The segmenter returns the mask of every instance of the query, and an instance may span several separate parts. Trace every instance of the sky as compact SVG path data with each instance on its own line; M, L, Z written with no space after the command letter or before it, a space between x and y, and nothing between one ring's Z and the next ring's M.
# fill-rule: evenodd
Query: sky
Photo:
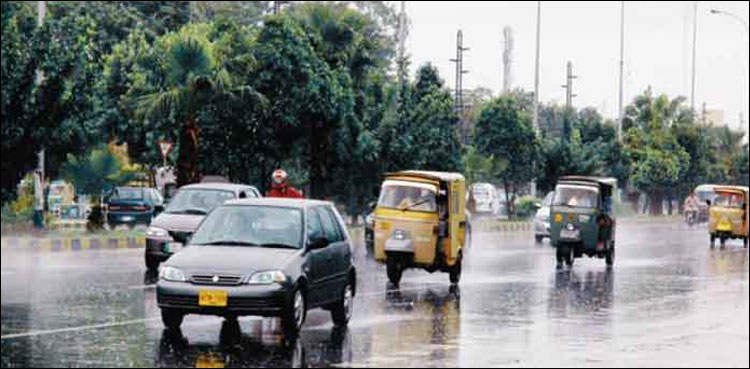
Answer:
M464 46L471 49L464 54L464 68L470 71L464 78L464 88L487 87L498 93L502 85L502 28L510 25L514 35L513 86L530 91L534 89L534 75L537 2L488 1L408 1L406 7L412 24L406 46L412 62L412 76L418 67L428 62L436 66L449 87L455 86L455 64L449 61L456 56L456 33L460 28L463 32ZM564 105L566 93L561 86L565 83L566 63L571 60L576 78L574 82L574 106L579 107L596 107L607 118L615 118L618 113L620 34L620 1L606 2L543 2L541 6L540 97L542 102L555 101ZM690 76L691 72L693 2L625 2L624 105L650 85L656 93L664 93L671 97L681 95L690 98ZM748 2L704 1L698 3L698 21L696 67L696 107L699 111L705 101L707 110L724 110L725 123L738 129L740 111L748 122L748 42L748 32L740 22L727 16L709 14L711 8L729 11L748 21Z

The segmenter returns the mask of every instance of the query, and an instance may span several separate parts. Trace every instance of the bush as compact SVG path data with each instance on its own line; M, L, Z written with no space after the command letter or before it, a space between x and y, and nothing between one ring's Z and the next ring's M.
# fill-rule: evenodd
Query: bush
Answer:
M528 219L532 217L536 214L537 209L537 204L541 204L542 200L538 198L530 196L526 196L519 199L517 206L517 215L518 219Z

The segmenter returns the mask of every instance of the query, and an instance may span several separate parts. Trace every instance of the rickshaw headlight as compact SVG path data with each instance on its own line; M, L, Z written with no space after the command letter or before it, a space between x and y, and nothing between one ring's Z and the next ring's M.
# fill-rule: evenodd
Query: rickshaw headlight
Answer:
M562 223L563 219L563 215L558 213L557 215L556 213L554 219L555 223Z
M410 238L410 235L408 231L400 230L395 230L393 233L393 238L397 240L405 240Z

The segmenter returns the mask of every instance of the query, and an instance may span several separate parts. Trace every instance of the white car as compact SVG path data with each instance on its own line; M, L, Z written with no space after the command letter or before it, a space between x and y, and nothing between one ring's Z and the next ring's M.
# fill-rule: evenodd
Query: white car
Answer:
M534 229L535 239L537 243L542 243L545 238L550 238L550 226L551 204L554 196L554 192L549 192L545 197L542 203L540 208L537 212L534 221Z

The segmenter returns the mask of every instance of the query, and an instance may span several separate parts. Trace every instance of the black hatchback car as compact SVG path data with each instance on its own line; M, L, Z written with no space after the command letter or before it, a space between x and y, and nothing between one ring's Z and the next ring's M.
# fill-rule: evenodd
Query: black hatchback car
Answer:
M194 314L219 316L232 320L240 316L280 317L285 334L295 336L303 326L308 309L319 308L329 310L336 326L346 326L353 312L353 301L356 291L356 271L353 263L351 242L341 217L331 203L311 200L279 199L248 199L230 201L214 209L204 220L185 249L171 257L161 268L157 288L157 302L161 310L163 323L169 330L178 330L185 315Z

